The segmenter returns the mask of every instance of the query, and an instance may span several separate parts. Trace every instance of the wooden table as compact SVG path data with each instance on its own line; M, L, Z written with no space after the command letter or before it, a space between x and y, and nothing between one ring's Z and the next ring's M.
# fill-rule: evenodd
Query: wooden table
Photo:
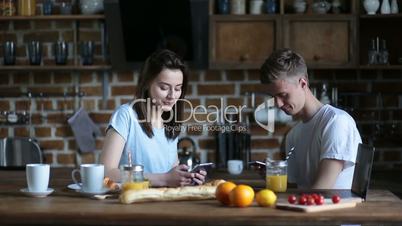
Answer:
M79 193L67 189L66 185L72 183L70 176L71 169L52 169L50 187L54 188L56 192L45 198L35 198L27 197L20 193L18 189L26 187L25 171L0 171L0 225L230 225L338 225L342 224L387 225L402 225L402 201L391 193L385 190L373 190L369 192L368 201L354 208L315 213L304 213L268 208L258 207L255 203L249 208L233 208L221 206L216 200L197 201L158 202L124 205L115 200L96 200L81 196ZM233 181L252 184L257 187L264 184L263 179L248 177L246 172L243 177L227 177ZM285 199L288 194L280 194L280 199ZM212 176L224 176L218 173Z

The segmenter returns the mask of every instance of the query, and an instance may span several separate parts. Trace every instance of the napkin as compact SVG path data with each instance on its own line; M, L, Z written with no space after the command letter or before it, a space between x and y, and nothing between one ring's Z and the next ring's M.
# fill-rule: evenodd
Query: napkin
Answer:
M99 127L93 122L86 111L81 107L73 116L68 119L68 122L71 127L73 132L80 151L83 152L92 152L96 150L96 142L95 138L101 134Z

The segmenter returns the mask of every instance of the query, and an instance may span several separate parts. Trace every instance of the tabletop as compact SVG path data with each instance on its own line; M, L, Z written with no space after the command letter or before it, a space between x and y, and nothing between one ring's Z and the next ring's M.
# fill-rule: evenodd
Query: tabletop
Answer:
M354 208L328 211L316 213L305 213L269 208L258 207L256 203L246 208L223 207L216 200L192 201L156 202L130 204L121 204L117 199L95 200L67 188L67 185L72 183L71 176L71 169L51 169L50 187L55 189L54 193L44 198L25 197L19 190L26 187L25 171L0 171L0 225L237 225L338 225L342 224L387 225L402 225L402 201L390 192L385 190L370 190L367 201L358 205ZM265 183L251 172L236 177L218 173L211 175L215 177L220 177L241 183L250 184L257 189ZM286 199L288 193L277 193L280 200Z

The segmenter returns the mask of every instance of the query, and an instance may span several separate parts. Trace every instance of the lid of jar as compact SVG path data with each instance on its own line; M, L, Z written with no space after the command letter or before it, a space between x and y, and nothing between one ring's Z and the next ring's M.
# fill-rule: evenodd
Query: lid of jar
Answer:
M143 165L135 164L137 165L131 165L133 166L127 165L123 165L123 170L128 171L133 171L137 172L144 171L144 169Z
M133 171L135 172L139 172L142 171L140 172L144 171L144 169L143 165L138 165L140 164L136 165L133 165Z
M287 165L287 161L285 160L269 160L268 162L267 160L267 165L282 167L288 166Z

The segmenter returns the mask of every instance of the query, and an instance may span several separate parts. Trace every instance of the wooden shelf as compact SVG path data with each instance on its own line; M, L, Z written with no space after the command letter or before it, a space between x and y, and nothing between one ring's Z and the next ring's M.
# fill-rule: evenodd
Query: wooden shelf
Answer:
M252 15L248 14L240 15L229 15L231 14L223 15L216 14L214 15L210 15L210 20L225 21L250 21L263 20L267 20L279 18L282 16L278 14L270 14Z
M110 70L113 68L109 65L98 65L81 66L66 65L68 66L60 65L47 65L39 66L41 65L36 66L26 65L15 65L5 66L5 65L0 67L0 72L5 71L57 71L103 71Z
M24 20L88 20L103 19L106 17L102 14L97 14L99 15L52 15L46 16L42 15L34 16L0 16L0 21L5 21Z
M392 19L392 18L396 19L401 18L402 20L402 14L398 13L400 14L383 14L367 15L360 15L360 18L363 19Z
M360 64L359 69L366 70L402 70L402 65L361 65Z

